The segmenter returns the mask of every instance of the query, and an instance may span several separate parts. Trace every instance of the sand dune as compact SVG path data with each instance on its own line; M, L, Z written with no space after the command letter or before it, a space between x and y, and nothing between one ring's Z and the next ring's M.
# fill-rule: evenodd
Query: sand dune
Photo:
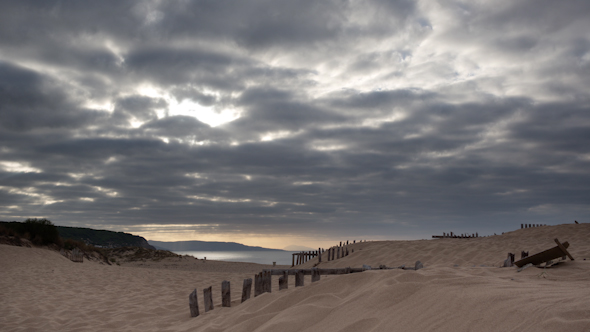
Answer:
M379 270L340 276L323 276L320 281L312 284L308 278L304 287L295 288L291 277L289 289L279 292L277 277L273 277L273 291L239 304L241 281L270 266L246 263L205 262L187 258L109 266L91 262L73 263L53 251L0 245L0 330L5 331L317 331L590 331L590 224L551 226L525 229L485 238L366 242L353 245L355 253L336 261L320 263L320 268L359 267L363 264L395 266L403 264L411 266L420 259L426 267L418 271L392 270ZM554 246L554 237L570 243L569 250L576 260L548 269L528 268L520 273L514 268L499 268L507 253L528 250L531 254ZM232 282L233 299L232 308L220 308L220 286L223 279ZM198 291L201 316L191 319L188 308L188 295L195 287ZM202 289L213 285L215 310L203 314ZM301 267L312 267L318 259L306 263Z

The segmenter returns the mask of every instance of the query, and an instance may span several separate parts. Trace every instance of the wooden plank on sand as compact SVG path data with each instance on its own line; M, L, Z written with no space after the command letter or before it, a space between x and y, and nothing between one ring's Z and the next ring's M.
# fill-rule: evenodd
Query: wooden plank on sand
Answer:
M567 255L571 259L573 259L567 250L569 243L565 241L562 245L556 238L555 240L559 245L555 247L525 258L515 262L514 263L516 266L521 267L527 264L531 263L534 265L539 265L550 260L556 259Z

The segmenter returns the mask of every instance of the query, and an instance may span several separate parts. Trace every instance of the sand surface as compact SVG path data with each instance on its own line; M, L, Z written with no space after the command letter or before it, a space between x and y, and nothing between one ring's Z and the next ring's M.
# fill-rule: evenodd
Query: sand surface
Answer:
M325 268L373 266L413 266L416 260L422 261L426 268L416 271L396 270L376 270L340 276L323 276L319 282L313 283L306 277L305 286L296 288L292 276L288 290L278 291L278 277L273 277L273 291L240 303L242 280L270 266L250 263L206 262L190 258L169 258L156 262L147 261L108 266L94 262L74 263L52 250L0 245L0 331L590 331L590 224L537 227L485 238L366 242L349 246L356 252L339 260L321 263L319 267ZM569 251L576 259L545 270L533 267L517 273L516 268L498 268L509 252L517 253L517 260L522 250L528 250L532 254L555 246L554 238L570 243ZM230 280L232 287L232 308L221 308L220 288L222 280ZM189 316L188 295L197 288L201 315L195 318ZM215 310L204 313L202 288L213 286ZM317 263L316 259L299 267L310 267Z

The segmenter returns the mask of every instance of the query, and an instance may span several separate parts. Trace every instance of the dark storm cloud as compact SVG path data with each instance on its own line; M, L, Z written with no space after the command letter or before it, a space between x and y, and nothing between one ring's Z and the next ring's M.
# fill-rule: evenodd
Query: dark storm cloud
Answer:
M105 116L104 112L92 111L81 108L73 103L60 89L55 87L51 79L30 70L0 61L0 115L2 119L0 125L4 130L23 131L47 127L51 128L72 127L84 126Z
M589 9L585 1L573 1L556 7L544 2L459 3L454 1L422 2L404 1L299 1L153 1L129 2L25 1L3 2L0 6L0 215L4 221L43 215L59 224L118 229L151 225L192 225L203 232L351 236L426 236L443 231L491 233L512 229L521 222L552 223L589 218L590 170L589 99L590 41L586 35ZM211 116L231 110L237 119L214 126Z

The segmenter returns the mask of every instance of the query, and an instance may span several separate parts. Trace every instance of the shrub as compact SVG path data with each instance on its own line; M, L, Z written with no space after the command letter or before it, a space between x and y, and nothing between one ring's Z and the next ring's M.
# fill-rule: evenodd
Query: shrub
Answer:
M45 218L41 219L34 218L25 220L24 224L25 232L28 233L32 242L38 245L48 245L52 243L59 245L61 245L61 240L57 228L52 222Z

